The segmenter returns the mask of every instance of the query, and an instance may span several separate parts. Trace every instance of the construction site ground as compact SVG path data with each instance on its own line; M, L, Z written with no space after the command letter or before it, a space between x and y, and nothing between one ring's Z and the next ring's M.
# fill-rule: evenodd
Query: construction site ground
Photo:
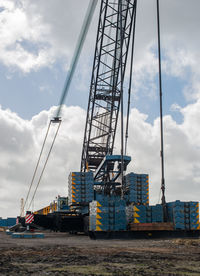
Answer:
M141 240L92 240L88 237L84 235L72 235L65 233L55 233L45 232L45 239L14 239L4 232L0 232L0 275L70 275L107 275L149 275L200 275L200 239L175 239L153 240L149 239Z

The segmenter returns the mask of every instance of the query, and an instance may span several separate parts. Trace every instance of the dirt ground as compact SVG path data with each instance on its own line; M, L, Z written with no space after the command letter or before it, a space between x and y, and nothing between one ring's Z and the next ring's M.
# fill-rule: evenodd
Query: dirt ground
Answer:
M14 239L4 233L0 232L0 275L70 275L103 275L107 276L112 275L176 275L200 275L200 240L195 239L147 240L90 240L87 236L81 235L72 235L64 233L45 233L45 239Z

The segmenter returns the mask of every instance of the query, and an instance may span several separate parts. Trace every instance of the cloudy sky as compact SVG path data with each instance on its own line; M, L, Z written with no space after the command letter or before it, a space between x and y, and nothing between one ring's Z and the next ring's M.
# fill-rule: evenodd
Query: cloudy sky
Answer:
M76 42L89 1L85 0L0 0L0 109L0 173L1 177L0 186L0 216L6 217L20 215L20 198L25 198L27 193L49 121L55 114ZM168 201L177 200L200 200L200 131L198 127L200 120L200 56L199 49L200 39L199 33L200 19L199 15L200 5L199 0L190 0L190 6L186 0L160 0L163 84L166 172L166 196ZM128 154L132 156L132 162L128 170L140 173L148 173L150 177L150 195L152 204L160 202L160 163L158 77L156 30L156 0L138 0L134 67L130 122L130 132L128 150ZM84 46L63 112L63 121L57 140L34 202L35 209L48 205L57 195L67 195L67 181L69 172L79 170L86 111L98 16L98 6ZM47 151L55 131L55 126L51 130L47 146ZM115 152L120 152L116 144Z

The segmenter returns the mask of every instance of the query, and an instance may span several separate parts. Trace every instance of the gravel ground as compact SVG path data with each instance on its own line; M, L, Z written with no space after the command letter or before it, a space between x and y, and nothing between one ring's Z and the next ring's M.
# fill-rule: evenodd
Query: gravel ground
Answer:
M0 275L70 275L103 275L107 276L112 275L194 275L200 275L200 239L144 240L91 240L86 236L82 235L71 235L64 233L45 233L45 239L14 239L2 232L0 234Z

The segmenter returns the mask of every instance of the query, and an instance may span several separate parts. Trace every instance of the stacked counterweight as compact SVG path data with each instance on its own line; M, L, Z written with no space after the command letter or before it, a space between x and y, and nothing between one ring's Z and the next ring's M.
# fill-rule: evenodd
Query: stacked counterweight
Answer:
M126 230L127 225L126 220L126 215L125 208L126 204L124 200L116 200L118 201L109 200L106 196L103 201L99 202L100 201L91 201L89 209L90 213L90 217L89 226L90 231L119 231Z
M69 197L69 205L76 205L83 204L87 204L90 202L94 199L94 182L93 173L91 172L79 173L81 172L71 172L69 176L69 184L68 189L69 189L68 193Z
M177 200L177 201L169 203L167 203L167 207L169 219L174 223L174 226L176 230L196 230L200 229L199 222L199 202L182 202Z
M140 205L134 205L132 204L126 207L126 209L127 223L158 223L163 222L163 209L162 205L158 204L154 206Z
M140 174L130 173L125 176L125 192L127 201L128 201L135 204L142 205L148 205L149 203L149 176L146 174Z
M162 230L200 230L199 221L199 202L184 202L178 201L167 203L167 220L168 224L165 224L163 206L159 204L153 206L149 204L149 178L147 174L128 173L124 178L124 195L123 200L119 194L114 194L106 195L103 189L101 190L95 191L95 182L92 172L72 172L69 176L69 189L68 187L69 204L72 208L75 206L81 206L82 213L89 214L89 231L124 231L128 230L135 231L147 229Z

